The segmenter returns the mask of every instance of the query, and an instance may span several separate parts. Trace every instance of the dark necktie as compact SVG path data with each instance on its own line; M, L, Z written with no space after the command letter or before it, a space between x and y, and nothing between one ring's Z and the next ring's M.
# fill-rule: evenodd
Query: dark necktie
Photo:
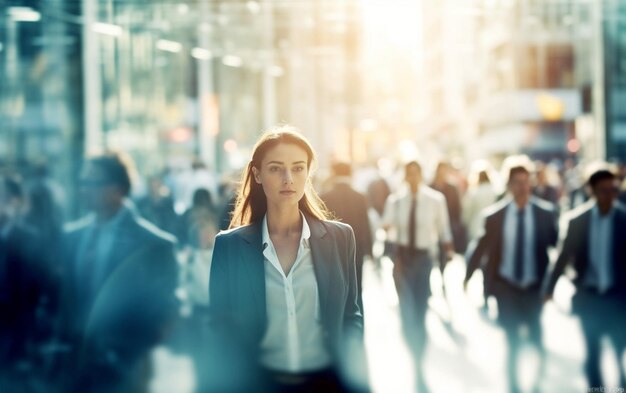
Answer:
M517 283L521 283L523 279L524 275L524 257L525 235L525 211L523 207L517 211L517 223L516 236L514 260L514 277Z
M415 217L416 213L416 196L412 196L411 202L409 216L408 246L410 250L414 250L416 245L415 241L416 233L416 221Z

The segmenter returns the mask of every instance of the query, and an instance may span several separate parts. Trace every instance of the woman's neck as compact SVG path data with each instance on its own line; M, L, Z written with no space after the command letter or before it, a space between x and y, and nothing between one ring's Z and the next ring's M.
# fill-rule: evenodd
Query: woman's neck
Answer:
M270 235L285 236L296 234L300 234L302 227L302 218L299 210L297 206L293 208L284 209L268 206L267 215L267 224Z

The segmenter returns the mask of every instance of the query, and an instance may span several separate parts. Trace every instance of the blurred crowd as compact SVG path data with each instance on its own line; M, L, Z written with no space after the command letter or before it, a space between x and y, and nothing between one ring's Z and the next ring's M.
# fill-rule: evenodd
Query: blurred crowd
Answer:
M197 386L209 386L220 376L204 367L202 355L212 347L206 335L210 266L215 234L228 228L238 179L221 176L198 161L188 170L169 169L159 174L138 173L140 181L134 178L131 161L124 154L107 154L86 159L79 178L82 218L70 221L67 193L43 165L25 174L5 167L0 174L0 392L146 391L153 372L149 352L159 344L190 355L196 365ZM361 282L363 264L369 260L377 267L384 256L394 261L394 276L407 342L416 361L416 373L420 392L428 389L420 378L423 351L427 341L424 317L430 291L428 278L433 267L443 270L454 256L468 260L467 282L475 269L483 270L485 296L495 295L499 304L499 321L507 334L510 390L518 391L515 370L519 326L529 325L531 339L542 352L538 315L568 263L578 275L575 281L579 301L575 309L581 318L587 349L585 373L590 387L603 386L599 364L600 336L609 335L621 355L626 344L623 311L626 304L626 252L621 244L626 237L626 164L558 162L532 162L526 157L508 157L498 169L486 159L462 167L448 161L395 163L386 158L358 169L347 162L336 162L315 176L316 188L336 218L353 226L357 244L357 279ZM538 213L533 216L523 205L532 206ZM367 306L359 297L359 305L367 315ZM626 386L622 366L620 386ZM519 205L518 212L507 206Z

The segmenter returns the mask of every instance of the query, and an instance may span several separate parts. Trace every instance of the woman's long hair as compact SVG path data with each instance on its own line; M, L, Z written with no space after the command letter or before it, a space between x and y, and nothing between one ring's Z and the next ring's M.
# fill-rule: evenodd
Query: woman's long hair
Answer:
M307 155L307 169L309 173L309 177L306 182L304 195L299 202L299 209L305 214L321 220L330 219L331 216L327 210L325 205L314 189L310 179L311 172L316 160L313 149L307 140L302 136L297 128L287 125L283 125L271 129L263 134L254 147L252 158L243 172L229 228L233 228L258 222L262 220L267 211L267 199L261 184L254 181L253 166L260 170L262 161L268 151L280 143L296 145L304 150Z

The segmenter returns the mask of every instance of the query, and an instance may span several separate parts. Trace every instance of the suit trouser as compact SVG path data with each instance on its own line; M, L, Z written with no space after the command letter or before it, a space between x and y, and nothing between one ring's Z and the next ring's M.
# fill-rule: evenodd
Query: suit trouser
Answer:
M530 341L539 351L543 360L544 352L542 342L542 332L540 320L542 305L542 300L539 285L534 285L526 289L515 287L502 279L498 279L495 284L493 291L498 303L498 321L505 331L508 346L507 357L507 375L511 391L516 391L518 386L517 379L517 369L519 353L521 348L520 332L520 328L524 326L528 327Z
M432 268L432 258L426 250L409 250L405 248L399 248L394 265L393 273L396 289L398 294L403 328L407 342L415 358L418 374L418 384L421 376L423 354L425 350L426 336L425 316L428 306L428 300L430 296L430 276Z
M603 335L609 336L615 347L619 362L626 347L626 334L623 329L626 324L625 308L626 302L623 295L611 294L600 294L596 291L587 289L580 289L573 298L573 310L580 318L585 341L587 355L584 366L586 376L590 387L598 387L603 386L601 372L601 340ZM620 363L620 386L626 386L626 379L623 367Z

